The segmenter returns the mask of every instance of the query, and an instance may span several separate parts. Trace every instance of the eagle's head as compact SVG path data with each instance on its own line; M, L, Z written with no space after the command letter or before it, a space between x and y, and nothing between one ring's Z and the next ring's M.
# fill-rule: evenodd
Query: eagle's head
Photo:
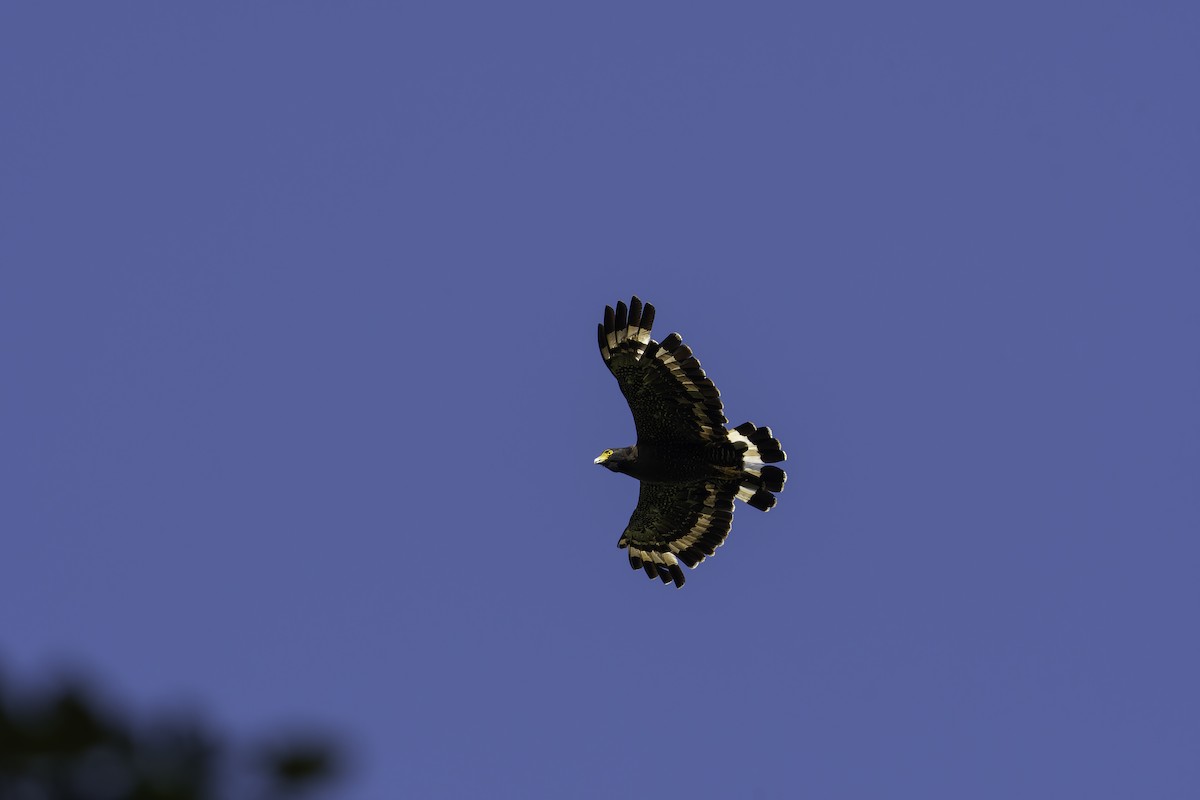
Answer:
M595 459L593 463L602 465L614 472L626 472L633 465L637 457L636 446L613 449L608 449L604 451Z

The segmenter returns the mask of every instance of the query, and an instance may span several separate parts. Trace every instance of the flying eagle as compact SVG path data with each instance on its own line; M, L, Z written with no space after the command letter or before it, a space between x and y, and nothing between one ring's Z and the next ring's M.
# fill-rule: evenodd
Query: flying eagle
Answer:
M597 328L600 351L628 403L634 419L638 442L634 446L606 450L594 461L615 472L628 474L640 481L639 501L617 546L628 549L630 565L653 577L682 588L685 580L680 561L692 569L721 546L731 527L735 498L765 512L774 506L787 478L784 470L772 465L787 458L770 429L747 422L728 430L719 392L678 334L672 333L660 343L650 338L655 308L634 296L627 308L623 301L605 309L604 322Z

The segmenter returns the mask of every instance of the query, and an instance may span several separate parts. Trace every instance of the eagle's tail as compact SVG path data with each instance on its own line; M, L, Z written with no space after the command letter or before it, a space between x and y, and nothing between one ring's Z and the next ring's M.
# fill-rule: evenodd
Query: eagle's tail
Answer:
M749 421L728 431L729 438L742 456L742 467L741 484L736 498L762 511L769 511L778 502L773 493L783 491L787 473L772 464L786 460L786 455L782 449L780 443L773 435L769 427L758 427Z

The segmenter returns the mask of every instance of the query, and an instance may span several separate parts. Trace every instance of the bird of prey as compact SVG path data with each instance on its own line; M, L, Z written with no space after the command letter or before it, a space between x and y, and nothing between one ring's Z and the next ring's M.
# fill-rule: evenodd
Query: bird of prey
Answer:
M723 543L731 527L735 498L765 512L774 506L787 478L784 470L772 465L787 457L769 428L746 423L727 430L720 393L677 333L672 333L661 342L650 339L655 307L634 296L628 307L622 302L607 308L597 333L601 354L626 399L634 419L638 442L634 446L604 450L594 461L612 471L626 474L641 481L638 503L617 547L628 550L630 566L681 588L686 580L679 561L693 569Z

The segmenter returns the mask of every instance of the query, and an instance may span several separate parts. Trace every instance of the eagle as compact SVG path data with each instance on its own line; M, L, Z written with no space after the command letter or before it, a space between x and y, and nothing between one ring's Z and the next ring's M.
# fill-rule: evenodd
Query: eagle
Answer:
M679 561L693 569L723 543L731 528L735 499L765 512L773 508L786 480L786 473L774 464L787 458L770 428L748 422L727 430L720 393L678 333L672 333L659 343L650 337L656 309L633 295L629 305L606 306L603 322L597 327L601 356L617 381L634 417L637 439L634 446L604 450L593 462L640 480L639 500L617 547L627 550L631 567L679 588L686 582Z

